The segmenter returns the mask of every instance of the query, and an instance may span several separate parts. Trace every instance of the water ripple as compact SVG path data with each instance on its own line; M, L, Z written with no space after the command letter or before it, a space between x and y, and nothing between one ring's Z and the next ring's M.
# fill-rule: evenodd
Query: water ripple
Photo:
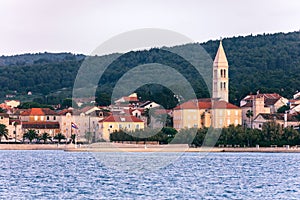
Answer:
M156 171L146 171L142 173L134 173L124 170L117 170L108 167L89 153L74 153L59 151L0 151L1 164L0 169L0 199L140 199L144 200L149 199L300 199L300 154L236 153L212 153L205 156L198 153L187 153L168 166ZM158 161L168 157L172 157L172 153L159 153L155 155ZM145 153L135 153L140 161L147 158ZM127 159L123 154L118 158L118 154L112 153L112 159ZM128 160L134 165L134 158Z

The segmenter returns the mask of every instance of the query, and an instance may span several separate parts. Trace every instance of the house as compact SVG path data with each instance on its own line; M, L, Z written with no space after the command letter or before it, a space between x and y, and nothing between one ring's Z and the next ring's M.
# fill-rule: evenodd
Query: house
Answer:
M160 105L152 101L147 101L139 105L139 107L145 109L156 108L160 107Z
M102 136L99 130L99 126L98 121L104 117L100 117L100 114L94 115L93 113L97 111L97 112L100 110L95 110L91 109L87 110L86 115L85 112L77 111L72 110L74 109L65 109L59 112L59 121L61 132L62 133L68 138L70 138L72 134L75 134L78 142L98 141ZM72 127L72 123L76 124L76 128ZM90 111L93 110L92 112L87 112Z
M263 126L264 123L271 122L273 121L282 126L282 128L290 126L293 127L299 126L300 123L295 114L291 114L285 113L286 114L280 113L272 113L274 114L266 113L260 113L254 118L253 123L253 128L259 129L261 130Z
M8 106L12 108L15 108L19 106L20 105L20 101L16 100L5 100L4 103Z
M300 99L300 92L296 92L293 96L293 99Z
M128 132L137 130L144 129L144 121L134 116L130 115L110 115L110 116L104 119L99 121L100 131L102 132L102 136L104 140L109 141L109 136L115 131L123 130Z
M13 140L14 142L15 137L19 140L23 135L22 136L20 121L18 120L12 120L10 119L8 114L4 113L0 113L0 124L1 124L5 125L8 130L8 140ZM1 140L4 141L4 138ZM16 121L16 125L15 123Z
M27 130L32 129L37 131L37 133L42 133L46 132L50 134L51 137L53 137L58 133L60 132L59 115L54 111L48 108L30 108L32 109L28 109L20 114L19 119L22 126L22 133L24 134Z
M296 113L300 113L300 104L292 106L290 108L290 113L292 114Z
M289 113L293 114L299 112L300 112L300 99L290 99L288 104L290 107Z
M132 104L137 105L137 104L139 101L138 97L136 93L134 93L128 96L121 97L121 98L116 100L115 103L116 105L125 104Z
M171 123L172 125L173 110L163 109L157 108L155 108L150 110L150 123L148 125L149 127L154 128L161 128L169 125L169 127Z
M289 100L283 97L276 93L271 93L259 94L259 93L255 95L249 94L251 95L248 95L240 101L240 106L242 109L242 118L243 124L247 125L249 128L251 125L252 121L258 114L263 113L276 113L279 108L283 106L288 104ZM253 116L249 118L248 116L247 118L247 112L248 112L251 111Z

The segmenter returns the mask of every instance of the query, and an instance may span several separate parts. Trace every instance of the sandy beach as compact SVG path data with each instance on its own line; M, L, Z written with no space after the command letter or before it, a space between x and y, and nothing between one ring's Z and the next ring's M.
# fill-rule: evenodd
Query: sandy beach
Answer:
M289 148L285 147L262 147L258 148L254 147L248 148L241 147L237 148L217 148L219 147L211 148L203 148L205 147L197 148L191 148L186 145L153 145L131 144L109 143L94 143L96 144L84 145L79 145L75 146L74 144L58 144L60 145L54 144L0 144L0 150L64 150L70 152L256 152L279 153L300 153L300 148L292 147Z

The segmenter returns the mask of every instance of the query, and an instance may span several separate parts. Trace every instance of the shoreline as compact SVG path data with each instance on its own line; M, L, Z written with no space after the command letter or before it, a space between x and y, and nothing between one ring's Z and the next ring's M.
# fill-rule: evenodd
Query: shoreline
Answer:
M3 150L62 150L68 152L155 152L159 153L164 152L201 152L205 153L214 152L234 152L238 153L242 152L249 153L300 153L300 148L274 147L262 147L258 148L254 147L235 147L237 148L229 147L219 147L209 148L205 147L193 148L188 147L188 145L151 145L131 144L109 143L95 143L97 144L85 145L79 145L75 148L74 144L28 144L0 144L0 151Z

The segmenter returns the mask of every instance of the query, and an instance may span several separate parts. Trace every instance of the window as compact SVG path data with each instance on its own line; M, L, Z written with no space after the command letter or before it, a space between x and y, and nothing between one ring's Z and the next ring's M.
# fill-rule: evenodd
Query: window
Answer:
M113 125L109 125L109 128L113 128Z
M136 129L139 129L140 128L138 123L136 126Z
M48 121L50 119L48 115L46 118Z
M223 82L223 88L226 89L226 82Z
M38 120L38 116L34 116L34 121L37 121Z
M122 125L120 123L119 125L119 129L122 129Z
M219 115L222 116L223 114L223 110L219 110Z
M236 119L235 121L235 125L238 125L238 120Z
M223 121L224 120L220 119L219 124L221 127L223 125Z
M220 89L221 87L221 90L223 85L221 81L220 83Z
M56 120L56 116L55 117L54 115L53 120Z
M223 75L225 79L226 77L226 70L224 68Z
M220 72L220 76L223 77L223 70L221 68Z

